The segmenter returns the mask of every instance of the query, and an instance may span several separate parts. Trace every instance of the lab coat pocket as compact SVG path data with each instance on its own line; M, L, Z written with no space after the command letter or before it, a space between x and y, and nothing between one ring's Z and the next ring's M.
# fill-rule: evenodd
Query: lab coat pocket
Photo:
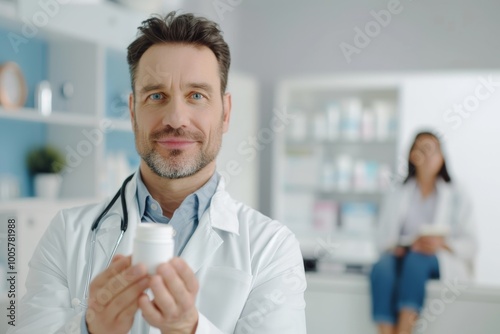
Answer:
M215 325L224 332L232 332L241 313L246 302L251 286L253 276L240 270L229 267L218 266L207 268L205 272L200 275L200 290L198 296L198 305L199 311Z

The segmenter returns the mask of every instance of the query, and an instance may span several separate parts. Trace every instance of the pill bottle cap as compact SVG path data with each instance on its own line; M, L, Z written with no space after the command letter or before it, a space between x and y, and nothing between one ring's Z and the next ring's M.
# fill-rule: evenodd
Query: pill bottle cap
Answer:
M169 225L157 223L142 223L138 225L136 233L136 240L147 242L160 243L171 240L173 238L174 232L173 228Z

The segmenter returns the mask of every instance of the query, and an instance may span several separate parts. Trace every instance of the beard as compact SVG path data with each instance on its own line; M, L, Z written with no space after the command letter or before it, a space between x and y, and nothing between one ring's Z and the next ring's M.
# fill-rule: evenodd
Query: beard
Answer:
M136 122L134 122L134 128L137 152L152 171L160 177L170 179L178 179L192 176L204 168L216 158L221 146L222 136L222 122L218 124L217 128L212 132L213 136L206 137L200 132L188 132L182 129L175 129L169 126L162 130L151 133L149 138L141 135ZM192 154L180 149L169 150L166 157L158 152L154 146L156 141L167 136L193 140L197 143L196 153ZM204 147L198 143L204 143L208 140L207 145L208 146Z

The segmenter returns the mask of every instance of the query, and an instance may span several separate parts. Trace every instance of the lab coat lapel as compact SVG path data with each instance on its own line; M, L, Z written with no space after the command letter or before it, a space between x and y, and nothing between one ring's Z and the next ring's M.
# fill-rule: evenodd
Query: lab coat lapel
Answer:
M209 259L220 246L223 242L221 237L212 229L210 221L210 213L205 213L200 221L196 230L190 239L182 253L181 256L189 265L195 274L200 269L207 259Z
M437 195L436 212L435 210L434 223L436 225L446 225L448 220L447 218L450 213L450 201L452 194L450 187L442 180L438 180L436 183Z
M121 219L123 216L120 197L116 202L102 221L97 234L95 252L95 267L103 270L112 254L112 251L121 233ZM133 241L136 229L140 219L138 213L138 205L135 199L136 189L136 176L134 176L126 187L126 200L129 219L127 230L115 254L119 254L128 255L132 253Z
M400 200L400 204L398 207L398 213L397 218L398 220L396 226L398 226L398 232L397 230L398 236L400 232L403 224L407 217L406 216L408 212L412 199L417 187L416 181L412 179L408 181L408 183L402 188L402 192Z
M187 244L181 255L181 256L190 266L195 273L209 260L219 247L223 244L223 240L217 230L237 234L239 234L239 222L237 218L237 210L234 202L229 195L224 189L225 183L221 177L216 193L212 197L210 206L203 215L195 232Z

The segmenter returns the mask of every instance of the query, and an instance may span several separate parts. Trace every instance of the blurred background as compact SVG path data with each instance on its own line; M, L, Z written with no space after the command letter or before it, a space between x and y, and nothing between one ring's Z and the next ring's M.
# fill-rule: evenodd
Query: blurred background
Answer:
M500 251L500 212L497 208L500 186L498 145L500 138L500 38L499 3L495 1L438 0L361 1L209 0L140 1L126 0L0 0L0 211L1 223L14 216L18 222L20 283L25 279L27 264L37 242L55 212L61 208L97 200L115 192L128 174L136 170L139 162L128 115L127 101L130 88L125 49L135 36L138 25L151 14L178 10L205 16L219 23L233 55L228 88L234 100L231 128L225 138L217 166L235 197L289 226L299 239L308 271L308 333L326 333L335 325L342 333L367 333L375 331L369 320L369 302L366 276L377 257L372 240L383 195L406 178L408 151L416 132L425 128L439 134L452 178L464 188L472 201L480 248L475 267L475 283L463 291L459 301L447 306L429 325L426 333L467 333L479 323L491 325L484 333L500 329L494 315L500 311L500 267L496 258ZM464 314L479 321L456 322ZM7 259L3 250L0 259L4 272ZM0 230L0 241L5 242L7 233ZM440 287L429 290L439 298Z

